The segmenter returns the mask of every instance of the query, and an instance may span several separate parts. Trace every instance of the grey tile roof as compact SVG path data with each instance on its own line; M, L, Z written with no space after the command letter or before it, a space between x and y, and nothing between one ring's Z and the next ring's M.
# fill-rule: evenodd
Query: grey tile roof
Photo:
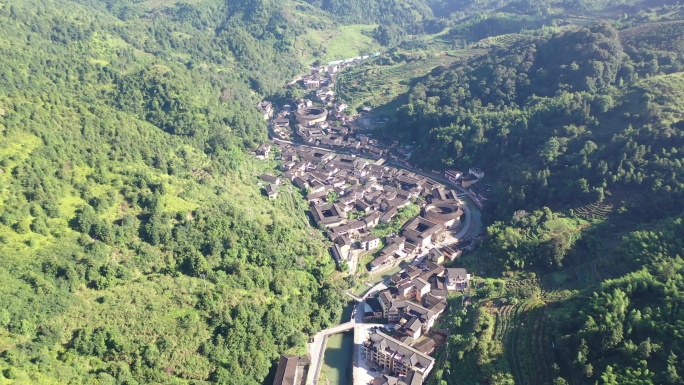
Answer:
M435 362L433 358L381 332L373 332L369 337L369 342L371 349L375 349L383 351L388 351L402 356L400 359L405 363L409 363L412 367L424 370L430 370Z

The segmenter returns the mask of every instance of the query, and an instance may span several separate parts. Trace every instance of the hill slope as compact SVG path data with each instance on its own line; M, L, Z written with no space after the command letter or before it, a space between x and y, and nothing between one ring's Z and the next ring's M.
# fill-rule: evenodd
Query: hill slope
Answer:
M411 161L430 169L461 169L481 166L486 172L485 180L472 188L484 195L488 232L480 250L456 264L484 275L463 298L455 298L443 325L454 331L449 348L438 354L443 369L431 380L437 385L440 381L532 384L601 383L681 384L682 336L677 331L684 315L676 304L682 299L681 218L684 208L684 181L682 172L684 140L682 98L681 22L669 22L618 30L606 23L548 28L477 42L471 56L465 48L462 59L412 81L404 102L381 133L416 145Z
M0 298L0 383L189 383L262 384L281 353L304 350L307 335L340 319L343 281L333 278L335 266L325 250L322 236L310 228L299 197L285 192L272 203L259 190L256 176L274 169L273 161L257 162L245 153L266 139L265 123L254 107L261 98L253 92L278 89L302 64L276 47L279 15L272 15L262 23L232 24L249 6L230 15L221 1L198 4L164 2L32 1L0 5L0 148Z

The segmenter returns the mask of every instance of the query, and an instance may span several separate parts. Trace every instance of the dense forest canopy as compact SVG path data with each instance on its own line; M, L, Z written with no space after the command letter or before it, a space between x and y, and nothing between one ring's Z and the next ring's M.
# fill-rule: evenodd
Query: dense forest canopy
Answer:
M679 56L653 50L648 61L643 60L644 54L631 56L632 44L625 50L618 31L603 23L589 28L556 33L537 38L527 38L450 68L437 69L425 79L413 87L409 95L410 102L398 110L397 133L420 143L415 158L429 166L466 168L478 165L497 170L501 185L507 187L498 191L496 215L509 218L515 210L538 208L542 206L557 207L564 202L579 204L605 199L605 191L613 187L627 189L645 186L649 201L660 203L646 209L636 198L626 209L642 218L658 218L683 209L681 154L678 150L684 145L684 138L680 129L681 111L671 108L672 96L662 92L667 87L682 87L680 72L684 63Z
M354 23L363 23L396 24L413 27L423 21L433 18L432 10L423 0L411 0L407 1L387 0L371 1L371 2L356 0L306 0L310 3L318 6L327 11L332 15L341 20Z
M682 216L684 212L684 142L682 98L684 58L680 9L656 10L650 16L670 14L657 23L640 14L617 23L598 21L580 27L560 20L554 27L533 24L533 17L506 14L477 18L455 26L448 35L473 46L473 53L413 80L392 122L382 132L416 145L411 160L429 169L454 169L485 168L492 190L484 204L488 234L476 259L464 262L496 276L483 281L473 296L478 300L475 313L455 312L446 324L458 331L453 339L461 353L444 364L453 371L476 372L459 376L439 371L434 383L448 383L446 379L487 378L487 383L522 383L681 384L684 349L681 335L682 313ZM507 326L509 318L531 322ZM498 334L510 326L512 337ZM544 331L533 337L543 323Z
M261 96L255 92L280 92L282 86L304 66L291 52L290 38L310 27L306 21L285 21L285 6L276 2L234 2L212 1L197 3L67 0L0 3L0 67L0 298L0 383L189 383L256 384L264 382L280 354L304 350L307 335L339 321L345 281L333 278L336 269L324 246L322 236L310 228L297 195L271 204L258 190L255 176L274 164L258 164L245 154L266 139L266 125L255 107Z

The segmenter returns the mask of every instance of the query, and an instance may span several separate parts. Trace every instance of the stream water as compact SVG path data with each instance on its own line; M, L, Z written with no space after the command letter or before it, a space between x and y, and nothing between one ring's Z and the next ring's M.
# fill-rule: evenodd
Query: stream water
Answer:
M354 338L353 331L337 334L329 338L326 347L323 364L321 370L329 381L330 385L352 385L352 355L354 343Z
M337 334L330 337L327 342L321 371L329 381L329 385L352 385L352 356L354 344L354 330L348 332ZM348 322L355 307L355 302L351 302L343 309L342 322Z

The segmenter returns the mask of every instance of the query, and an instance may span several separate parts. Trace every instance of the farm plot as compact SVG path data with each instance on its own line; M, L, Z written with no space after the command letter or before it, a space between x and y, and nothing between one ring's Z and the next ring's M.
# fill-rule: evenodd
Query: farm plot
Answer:
M499 36L488 37L477 42L474 46L481 48L496 46L497 47L507 47L519 40L525 37L525 36L521 34L513 33L514 34L497 35Z
M581 218L587 220L605 220L613 210L613 205L611 204L600 202L596 202L577 208L573 211Z
M339 76L336 82L337 91L339 98L347 103L353 108L369 103L378 106L389 102L410 89L406 81L427 74L434 68L442 65L447 66L458 59L453 56L442 55L418 60L387 66L376 65L372 66L362 66L343 73Z
M516 384L525 384L544 385L553 383L553 352L551 336L547 331L546 306L544 302L538 299L524 301L518 304L510 304L488 310L495 317L493 325L488 326L488 331L476 336L479 341L477 348L465 351L442 351L437 355L444 364L439 367L444 367L441 379L451 384L487 383L490 379L492 364L502 371L510 373ZM497 365L497 360L503 360Z
M517 384L548 384L552 383L551 358L551 341L545 329L545 304L539 300L531 300L515 306L507 306L501 309L497 320L501 322L502 338L507 360Z

